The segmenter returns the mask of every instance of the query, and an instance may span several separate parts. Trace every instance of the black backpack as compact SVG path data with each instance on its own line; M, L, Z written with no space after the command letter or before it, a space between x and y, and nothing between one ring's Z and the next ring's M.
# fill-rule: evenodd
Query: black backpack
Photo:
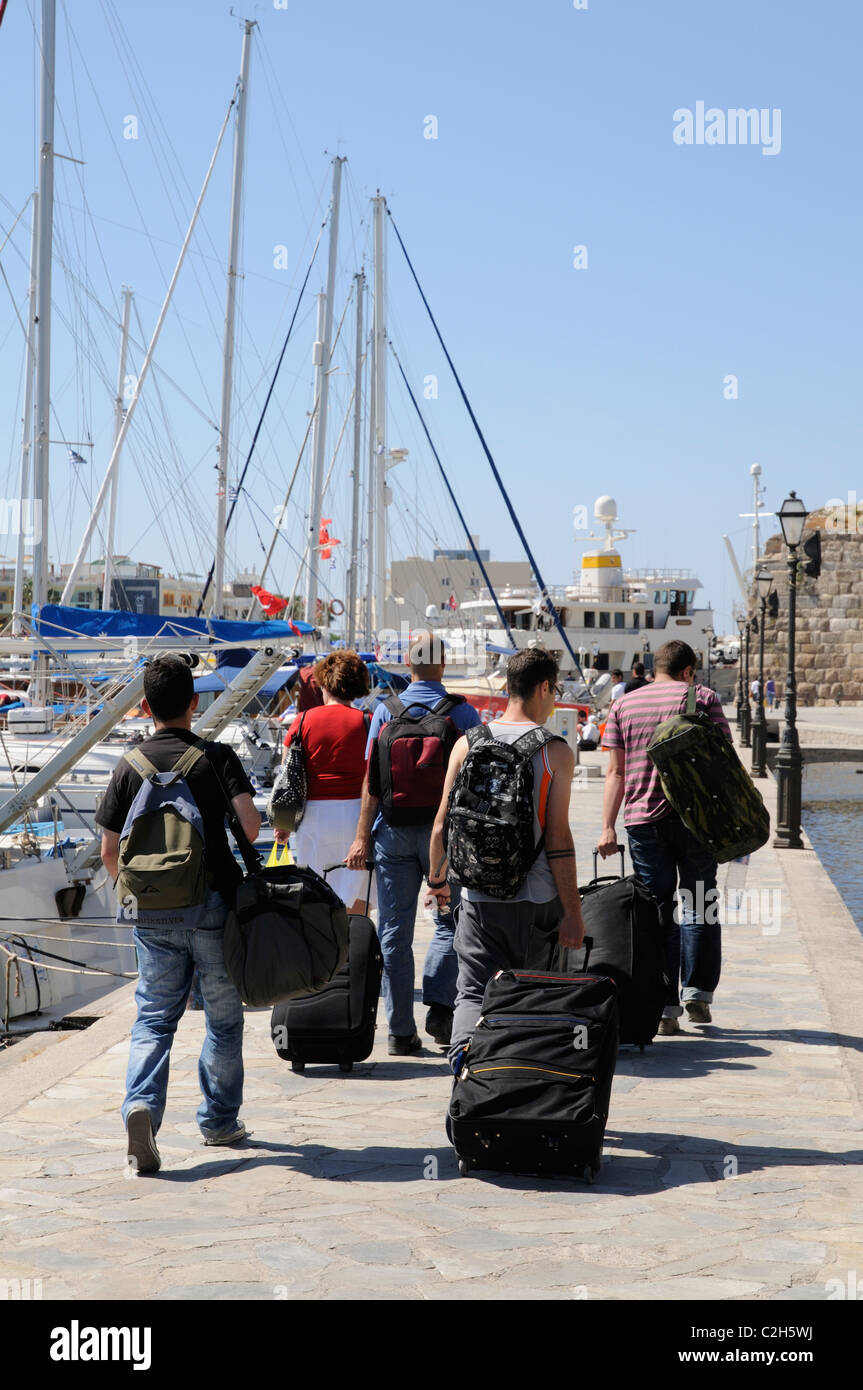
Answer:
M393 716L380 730L373 750L369 768L369 792L380 799L380 809L385 822L393 826L432 824L440 804L450 754L461 733L449 716L452 709L465 702L464 697L447 694L430 709L418 704L408 707L397 695L383 702Z
M544 835L534 842L534 795L533 756L546 744L560 737L542 728L531 729L511 744L496 739L485 724L467 731L468 751L450 795L443 837L453 877L462 885L496 899L511 899L517 894L543 847Z

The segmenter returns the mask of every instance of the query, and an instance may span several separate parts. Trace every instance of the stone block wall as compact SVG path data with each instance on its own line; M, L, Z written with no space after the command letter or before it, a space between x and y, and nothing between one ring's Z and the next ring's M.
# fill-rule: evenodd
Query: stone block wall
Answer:
M863 702L863 504L858 508L813 513L808 520L804 540L815 530L821 531L822 567L818 580L800 576L797 593L796 658L798 703L809 706L855 705ZM767 618L765 632L765 674L771 671L779 694L784 696L788 661L788 581L787 554L781 535L770 537L765 544L764 566L771 571L779 598L779 616L774 622ZM757 674L758 636L750 637L750 681ZM749 605L750 616L760 612L760 603L754 594Z

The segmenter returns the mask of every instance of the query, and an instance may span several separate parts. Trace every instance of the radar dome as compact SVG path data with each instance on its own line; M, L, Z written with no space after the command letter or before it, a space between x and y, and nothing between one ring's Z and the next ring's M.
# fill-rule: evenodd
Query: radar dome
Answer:
M617 507L616 502L611 496L601 496L596 500L594 508L594 514L596 519L607 522L614 521L617 515Z

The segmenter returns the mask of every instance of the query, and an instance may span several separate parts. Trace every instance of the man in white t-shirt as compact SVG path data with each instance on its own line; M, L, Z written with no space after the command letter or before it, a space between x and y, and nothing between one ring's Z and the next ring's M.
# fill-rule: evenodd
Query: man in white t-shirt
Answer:
M455 913L458 984L450 1055L454 1070L479 1017L486 983L498 969L547 968L554 944L576 949L583 943L584 929L576 874L575 851L569 823L570 794L575 763L574 754L565 741L556 737L533 754L533 824L535 845L543 835L542 847L516 894L508 900L484 895L480 889L464 887ZM502 716L487 725L494 738L511 743L546 723L554 708L558 690L556 658L542 647L524 649L509 660L507 671L508 705ZM443 842L444 825L450 793L470 747L467 737L461 737L452 750L440 807L433 827L429 850L429 886L441 902L448 900L450 891L446 878L447 860Z
M611 672L613 681L612 692L612 700L617 700L624 693L626 684L621 670L616 669Z

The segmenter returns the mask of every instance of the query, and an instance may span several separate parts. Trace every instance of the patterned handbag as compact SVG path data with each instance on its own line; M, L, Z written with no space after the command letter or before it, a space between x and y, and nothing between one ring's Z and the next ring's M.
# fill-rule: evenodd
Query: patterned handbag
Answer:
M267 815L273 827L280 830L293 831L302 822L307 798L307 775L302 736L305 715L305 711L287 749L286 755L275 781L267 805Z

